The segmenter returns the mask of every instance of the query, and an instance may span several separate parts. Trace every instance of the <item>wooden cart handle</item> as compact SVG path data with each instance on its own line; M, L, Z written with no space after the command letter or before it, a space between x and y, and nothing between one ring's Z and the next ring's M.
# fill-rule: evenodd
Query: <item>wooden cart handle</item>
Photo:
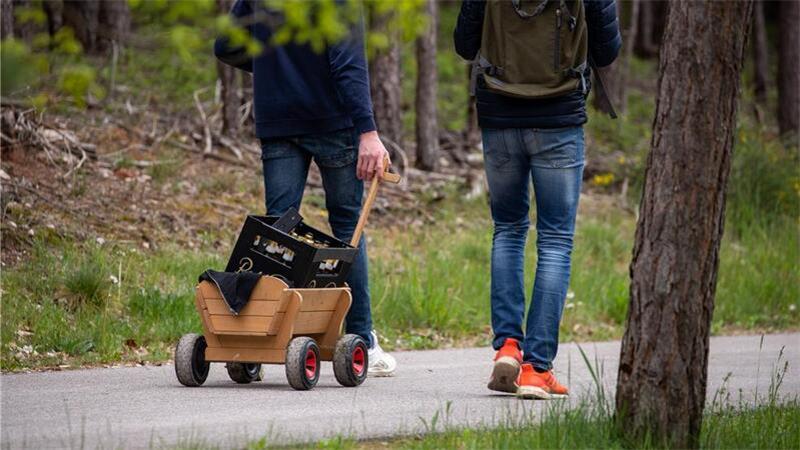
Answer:
M375 199L377 195L378 187L381 181L391 182L396 184L400 182L401 178L400 175L389 172L389 161L388 158L384 161L384 172L380 175L374 177L371 183L366 200L362 207L362 212L357 224L355 231L351 240L351 246L357 248L359 244L363 230Z

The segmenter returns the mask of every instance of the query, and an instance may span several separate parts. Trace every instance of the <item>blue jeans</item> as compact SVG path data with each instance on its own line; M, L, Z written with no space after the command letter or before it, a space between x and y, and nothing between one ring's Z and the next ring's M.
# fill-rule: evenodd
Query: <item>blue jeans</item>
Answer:
M492 325L494 334L493 347L498 350L508 337L522 342L523 360L542 370L550 370L557 351L559 326L569 283L575 221L581 187L584 162L584 138L582 126L554 129L486 129L482 131L486 171L494 226L493 244L491 258L491 293ZM522 327L525 305L524 278L524 251L530 223L529 216L530 202L529 187L532 178L536 202L537 264L533 292L524 335Z
M271 215L281 215L291 207L300 209L310 163L313 158L321 173L330 227L335 237L347 243L352 237L360 214L363 194L363 182L356 177L356 167L358 152L358 137L353 128L328 133L262 140L262 159L267 213ZM359 246L360 251L351 268L347 281L351 289L353 302L346 318L346 332L360 335L372 348L371 335L372 325L368 279L368 262L365 238L363 234Z

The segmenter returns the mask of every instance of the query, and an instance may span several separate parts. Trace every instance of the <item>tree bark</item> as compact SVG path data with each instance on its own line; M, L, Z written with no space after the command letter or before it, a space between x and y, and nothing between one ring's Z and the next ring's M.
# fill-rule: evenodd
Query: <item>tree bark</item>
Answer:
M131 14L127 0L102 0L98 18L98 39L99 49L102 50L109 48L116 43L116 45L124 45L128 40L130 34L131 20Z
M631 59L633 54L633 49L637 34L640 0L617 1L617 14L620 24L627 22L625 26L620 25L622 30L623 54L607 68L601 69L608 96L618 113L625 113L627 101L627 81ZM599 100L596 89L593 98L593 104L596 109L608 113L605 103ZM629 6L626 13L625 4Z
M710 328L724 219L725 199L735 132L739 85L753 0L733 2L678 0L670 5L663 45L660 52L658 95L651 144L631 266L631 298L622 345L617 385L616 408L621 433L634 441L649 437L675 448L697 447L705 401Z
M13 2L9 1L0 1L0 39L3 39L14 36L14 19Z
M782 135L789 133L800 133L800 72L797 68L798 61L800 61L800 25L800 2L794 1L783 1L779 3L778 76L778 118L779 128Z
M63 13L63 0L46 0L43 2L43 6L46 16L47 16L48 32L51 36L55 35L58 30L62 27L63 21L62 15Z
M439 149L437 109L437 66L436 62L437 44L438 10L437 0L426 0L426 10L429 22L428 29L416 41L417 59L416 116L416 155L415 166L423 170L434 171L438 169Z
M648 0L644 0L641 5L639 17L639 32L637 41L634 44L637 54L643 57L652 57L658 54L658 48L653 40L654 31L655 13L654 2Z
M76 37L82 44L84 51L91 53L95 52L98 48L97 39L99 24L99 15L101 3L93 1L73 0L64 0L62 14L64 26L69 26L74 32Z
M388 29L387 24L390 18L386 15L379 15L371 11L370 29L382 33L388 33L391 44L388 48L376 51L369 65L370 87L374 115L377 127L382 137L387 138L402 146L403 135L402 122L400 68L400 50L396 33ZM394 160L393 150L389 150Z
M757 102L762 105L766 103L767 99L767 83L769 69L768 58L768 44L765 21L763 0L758 0L754 2L753 25L752 35L753 37L752 45L754 64L754 94Z
M111 47L115 41L119 45L125 45L130 32L130 12L127 0L106 0L102 1L64 0L62 12L63 25L71 27L87 53L97 53Z
M241 98L239 94L237 79L237 69L221 62L217 60L217 72L220 85L220 99L222 106L222 124L221 135L231 135L239 130L239 122L238 111L241 104ZM233 4L233 0L217 0L218 13L223 14L227 14L230 10Z

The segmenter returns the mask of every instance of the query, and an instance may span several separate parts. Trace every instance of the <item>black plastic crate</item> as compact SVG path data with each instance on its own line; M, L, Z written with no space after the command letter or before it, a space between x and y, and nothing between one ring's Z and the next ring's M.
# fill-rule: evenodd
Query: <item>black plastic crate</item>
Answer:
M277 277L283 280L291 287L301 288L324 287L340 287L344 285L351 266L358 253L357 249L304 223L296 211L292 211L283 216L263 216L251 215L247 216L226 268L226 272L248 271ZM286 218L293 213L296 218L287 224Z

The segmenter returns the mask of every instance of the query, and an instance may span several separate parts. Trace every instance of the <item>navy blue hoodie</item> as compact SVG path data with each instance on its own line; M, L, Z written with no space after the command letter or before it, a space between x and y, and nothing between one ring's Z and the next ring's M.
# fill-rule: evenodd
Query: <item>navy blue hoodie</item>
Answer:
M363 39L363 24L359 23L352 28L348 38L317 53L309 45L291 43L277 47L270 43L273 31L265 20L253 20L254 11L263 16L279 19L278 14L263 9L261 0L237 0L230 13L237 19L244 19L243 23L254 22L246 27L251 35L263 44L265 50L254 58L247 56L243 48L230 48L227 38L217 38L214 49L216 57L222 62L253 73L254 106L257 137L263 139L321 133L354 127L359 134L376 129L370 96L368 72Z
M578 91L559 97L550 99L525 99L506 96L490 91L480 77L476 87L476 103L479 125L484 128L556 128L583 125L587 120L584 95ZM615 0L584 0L588 33L588 49L596 64L601 67L611 64L617 56L621 45ZM480 48L486 0L463 0L454 35L455 50L459 55L468 60L474 59Z

